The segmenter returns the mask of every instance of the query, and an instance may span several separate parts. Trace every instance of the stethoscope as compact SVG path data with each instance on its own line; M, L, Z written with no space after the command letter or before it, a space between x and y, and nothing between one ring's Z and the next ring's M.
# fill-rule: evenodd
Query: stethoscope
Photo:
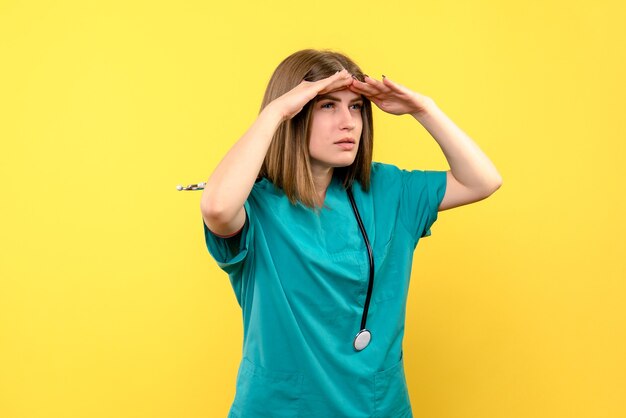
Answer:
M373 286L374 276L374 263L373 252L369 242L367 234L364 227L357 207L352 194L352 190L351 186L348 186L347 193L358 224L368 251L369 259L369 283L361 321L360 331L356 335L353 342L353 346L356 351L361 351L369 345L372 337L371 332L366 327L366 323Z
M368 251L369 261L369 283L361 321L360 330L353 339L353 346L356 351L361 351L368 346L372 338L372 334L366 327L367 316L372 293L374 278L374 261L373 252L369 242L367 234L363 224L352 193L352 188L350 184L346 190L360 230ZM186 190L203 190L206 183L199 183L186 186L177 186L177 190L181 191Z

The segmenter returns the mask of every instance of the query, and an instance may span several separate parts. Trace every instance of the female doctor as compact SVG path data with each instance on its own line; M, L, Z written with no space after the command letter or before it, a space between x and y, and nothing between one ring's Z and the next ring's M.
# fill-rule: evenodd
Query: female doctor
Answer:
M258 118L225 155L207 181L200 201L207 250L228 275L243 315L243 351L237 377L236 394L228 415L233 418L282 417L412 417L402 358L405 311L413 253L420 238L427 236L440 211L479 201L494 193L503 182L497 170L480 148L445 115L433 100L383 76L382 81L366 76L348 56L327 50L306 49L294 53L279 63L268 84ZM404 170L389 164L372 161L373 140L372 101L380 110L395 115L409 114L427 129L441 148L449 164L449 171Z

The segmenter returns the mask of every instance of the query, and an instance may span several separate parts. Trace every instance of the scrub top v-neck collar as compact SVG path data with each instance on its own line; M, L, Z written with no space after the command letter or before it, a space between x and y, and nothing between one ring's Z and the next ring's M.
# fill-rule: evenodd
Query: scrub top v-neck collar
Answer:
M323 204L322 209L327 211L333 208L329 206L329 202L336 199L336 191L340 190L344 191L342 186L341 188L340 183L335 174L333 174L325 192L324 200Z

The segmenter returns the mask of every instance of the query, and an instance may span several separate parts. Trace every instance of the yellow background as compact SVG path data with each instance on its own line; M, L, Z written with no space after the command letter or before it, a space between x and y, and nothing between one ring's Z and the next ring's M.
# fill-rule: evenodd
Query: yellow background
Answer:
M625 6L619 1L463 1L255 2L4 1L0 2L0 176L2 183L0 269L0 416L4 418L75 417L224 417L233 399L242 338L241 313L228 280L205 249L199 208L200 192L176 192L175 185L205 181L224 154L254 121L269 77L283 57L306 47L335 49L351 56L371 77L385 76L432 98L491 158L504 179L503 187L487 200L441 213L429 236L417 246L408 305L404 353L408 384L415 417L437 418L626 417L626 304L624 222L626 54ZM375 109L375 159L409 169L448 169L447 162L433 138L410 116L393 116Z

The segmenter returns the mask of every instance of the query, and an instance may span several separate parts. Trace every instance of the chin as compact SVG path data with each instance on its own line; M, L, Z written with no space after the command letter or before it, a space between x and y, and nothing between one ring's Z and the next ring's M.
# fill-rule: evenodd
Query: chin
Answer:
M349 159L343 159L332 165L335 167L346 167L351 165L354 163L356 156L353 157Z

